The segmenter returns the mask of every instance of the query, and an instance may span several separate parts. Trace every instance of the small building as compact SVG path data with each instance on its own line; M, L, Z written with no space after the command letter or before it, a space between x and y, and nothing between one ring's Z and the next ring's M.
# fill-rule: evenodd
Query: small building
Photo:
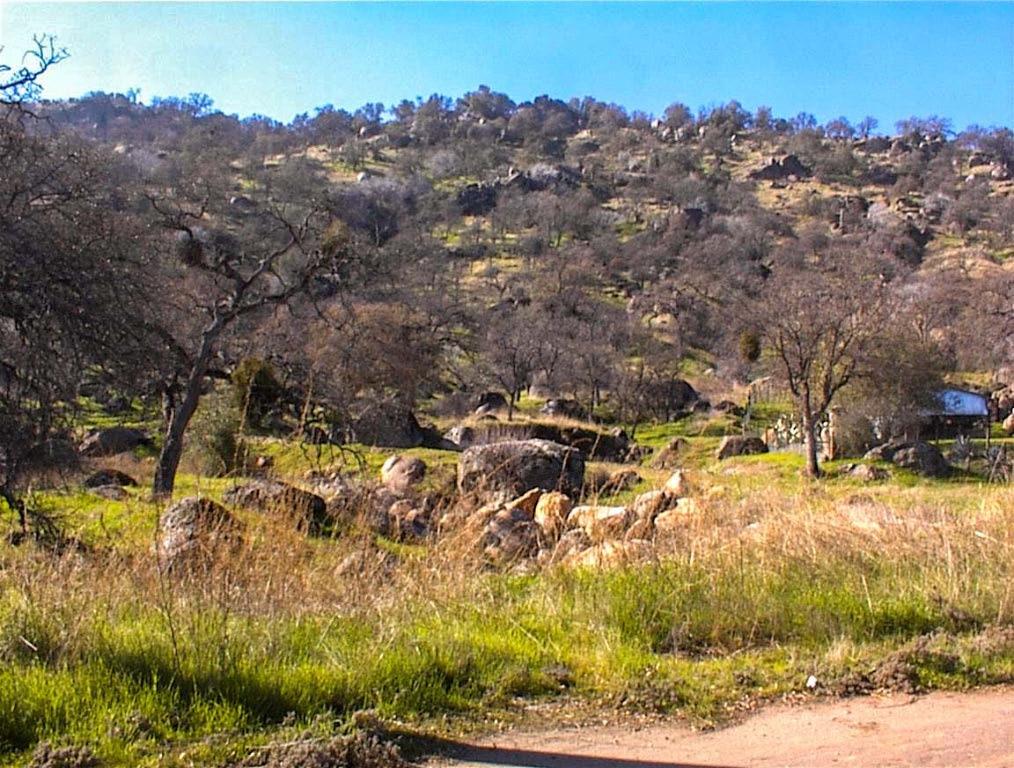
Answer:
M988 437L990 425L989 401L986 396L966 390L950 388L937 392L938 406L921 411L920 437L924 439L951 439L959 437Z

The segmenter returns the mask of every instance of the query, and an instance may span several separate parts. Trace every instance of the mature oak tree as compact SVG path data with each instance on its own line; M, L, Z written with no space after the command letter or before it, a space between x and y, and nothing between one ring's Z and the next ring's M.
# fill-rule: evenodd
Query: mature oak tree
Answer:
M865 255L861 249L840 244L807 258L805 268L783 268L772 276L761 300L755 305L753 320L767 345L772 365L793 395L802 424L805 445L807 475L819 477L817 427L843 389L856 379L868 374L874 351L883 339L888 306L888 285L883 274L881 261Z
M168 250L182 268L184 279L192 277L198 323L182 322L168 330L179 360L162 383L165 429L164 440L156 467L153 488L155 495L171 495L184 445L184 435L199 403L226 334L241 320L307 292L315 275L337 275L349 249L343 226L330 225L325 211L317 206L298 212L265 204L249 214L243 233L231 233L223 217L212 209L215 201L225 196L206 188L190 195L190 201L149 196L156 222L168 235Z
M57 134L22 103L40 92L38 78L66 55L48 38L36 38L36 49L30 52L21 68L0 67L0 289L4 298L0 305L0 496L18 516L23 533L27 531L28 511L21 496L26 473L48 463L63 463L67 449L57 450L54 440L72 425L75 405L84 377L109 377L129 371L132 352L143 344L143 333L133 318L142 304L134 227L120 211L121 203L113 177L115 159L71 136Z

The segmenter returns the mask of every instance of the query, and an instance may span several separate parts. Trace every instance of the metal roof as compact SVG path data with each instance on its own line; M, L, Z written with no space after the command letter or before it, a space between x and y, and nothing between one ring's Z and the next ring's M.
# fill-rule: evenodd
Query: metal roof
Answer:
M964 416L985 417L989 415L988 402L985 396L969 391L958 389L945 389L937 392L937 398L940 405L939 409L931 411L926 415L941 416Z

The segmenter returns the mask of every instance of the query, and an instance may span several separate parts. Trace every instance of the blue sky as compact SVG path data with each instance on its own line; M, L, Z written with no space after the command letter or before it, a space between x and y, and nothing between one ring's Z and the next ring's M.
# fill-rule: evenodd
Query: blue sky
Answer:
M763 104L785 117L807 110L823 121L843 114L854 120L873 114L886 129L903 116L937 114L950 117L958 128L972 123L1014 126L1014 3L673 3L485 3L223 4L201 3L43 4L0 1L0 56L9 63L29 43L33 32L53 33L72 55L44 81L48 98L75 96L91 90L123 91L139 86L142 99L200 91L210 94L219 110L246 115L259 112L283 120L326 103L352 109L368 101L391 103L437 92L455 96L485 83L519 101L544 93L563 98L588 95L657 114L675 100L695 107L737 99L751 110Z

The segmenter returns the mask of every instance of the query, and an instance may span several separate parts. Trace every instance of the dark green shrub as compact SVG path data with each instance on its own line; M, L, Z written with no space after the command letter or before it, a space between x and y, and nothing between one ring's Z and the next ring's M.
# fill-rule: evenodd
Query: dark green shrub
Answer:
M761 352L761 344L759 335L752 331L744 331L740 334L739 341L739 350L741 358L745 361L750 362L755 362L759 359Z
M234 404L239 413L245 416L245 424L255 428L260 426L265 416L281 402L284 392L283 388L277 379L270 363L257 358L245 358L235 368L231 377Z
M187 451L197 470L206 476L225 476L241 470L247 463L249 448L241 433L242 424L241 413L234 400L220 394L213 394L206 397L194 417L188 436Z

